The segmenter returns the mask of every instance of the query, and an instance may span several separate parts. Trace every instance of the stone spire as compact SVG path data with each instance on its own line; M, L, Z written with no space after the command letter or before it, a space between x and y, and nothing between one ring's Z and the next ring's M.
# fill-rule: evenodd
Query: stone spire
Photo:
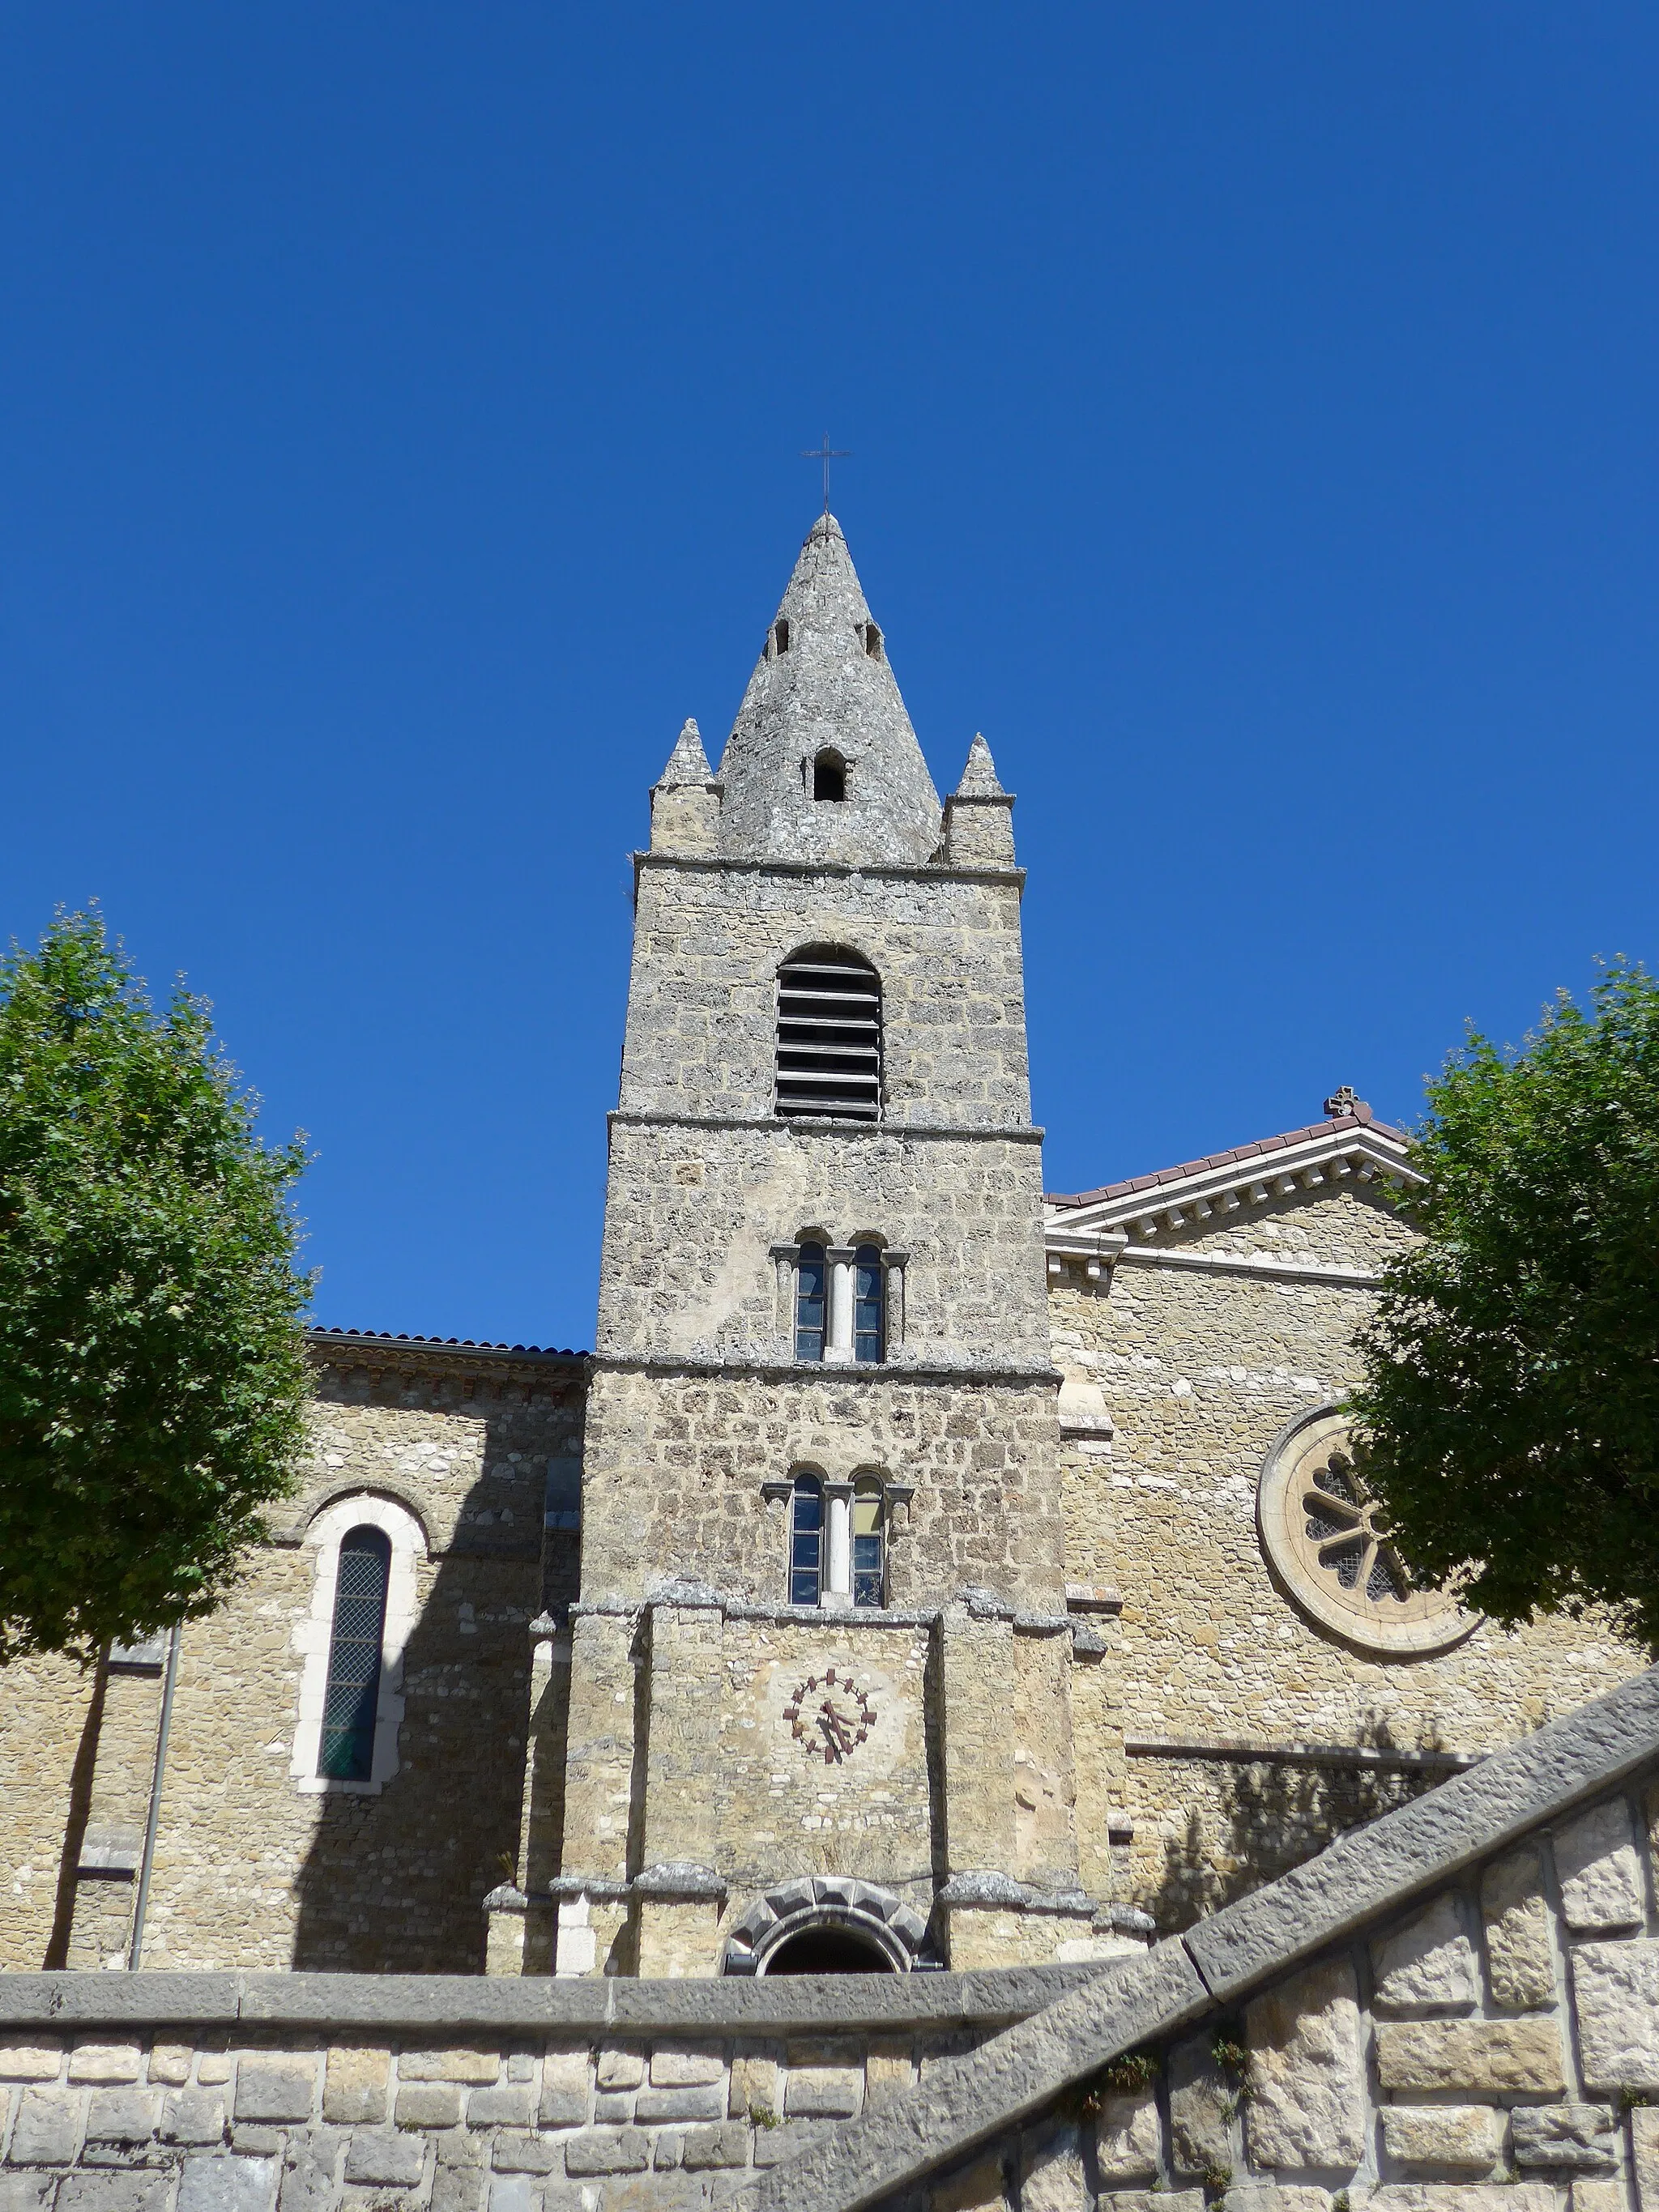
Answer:
M659 788L708 785L714 778L702 741L697 720L689 717L685 721L659 781Z
M943 856L950 865L975 867L1011 868L1015 863L1012 825L1012 797L1000 786L990 750L982 734L975 734L960 782L945 806Z
M686 719L662 775L652 793L652 850L708 857L715 853L721 791L707 759L696 720Z
M994 799L1006 796L999 780L988 744L981 733L975 733L971 744L964 769L954 795L960 798Z
M810 532L750 679L720 762L720 851L733 858L835 860L854 863L926 863L939 845L940 805L891 670L879 628L872 622L839 523L825 514ZM844 797L814 796L815 788L832 793L840 781Z

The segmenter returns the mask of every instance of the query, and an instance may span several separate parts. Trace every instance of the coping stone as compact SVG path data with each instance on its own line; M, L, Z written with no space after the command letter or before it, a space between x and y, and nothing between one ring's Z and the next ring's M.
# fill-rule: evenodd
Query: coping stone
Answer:
M1645 1673L1330 1847L1268 1886L1196 1924L1182 1941L1217 2001L1229 2001L1268 1974L1280 1973L1319 1948L1357 1932L1369 1922L1554 1818L1589 1794L1605 1790L1659 1755L1659 1668Z

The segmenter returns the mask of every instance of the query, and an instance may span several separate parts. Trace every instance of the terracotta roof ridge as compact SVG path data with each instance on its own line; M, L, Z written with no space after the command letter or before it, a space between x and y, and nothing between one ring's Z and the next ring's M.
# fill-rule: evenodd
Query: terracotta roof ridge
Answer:
M1404 1132L1369 1115L1345 1114L1177 1165L1129 1178L1078 1194L1045 1194L1045 1205L1066 1207L1079 1207L1162 1187L1211 1170L1222 1169L1279 1151L1329 1133L1368 1128L1391 1143L1403 1147L1408 1140Z

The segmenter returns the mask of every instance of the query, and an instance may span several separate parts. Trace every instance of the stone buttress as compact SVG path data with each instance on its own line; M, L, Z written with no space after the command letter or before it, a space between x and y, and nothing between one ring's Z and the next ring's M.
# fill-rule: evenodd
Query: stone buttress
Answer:
M1078 1881L1055 1402L1045 1300L1040 1136L1030 1120L1012 807L978 738L959 789L941 808L838 525L826 515L807 538L715 774L689 722L653 795L651 849L636 856L636 920L620 1099L612 1120L599 1318L586 1431L580 1600L547 1631L540 1676L570 1669L561 1736L562 1825L522 1866L527 1941L492 1946L501 1971L697 1975L769 1971L796 1936L793 1965L908 1966L1086 1956L1113 1939Z

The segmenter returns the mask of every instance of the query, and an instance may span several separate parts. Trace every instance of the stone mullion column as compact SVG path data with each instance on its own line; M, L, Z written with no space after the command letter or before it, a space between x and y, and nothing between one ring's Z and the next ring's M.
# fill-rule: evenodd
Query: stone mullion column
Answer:
M825 1547L825 1570L822 1601L826 1608L843 1609L852 1605L852 1509L854 1489L851 1481L832 1481L824 1486L826 1516Z
M854 1253L853 1248L827 1248L829 1304L824 1357L828 1363L847 1364L854 1358Z

